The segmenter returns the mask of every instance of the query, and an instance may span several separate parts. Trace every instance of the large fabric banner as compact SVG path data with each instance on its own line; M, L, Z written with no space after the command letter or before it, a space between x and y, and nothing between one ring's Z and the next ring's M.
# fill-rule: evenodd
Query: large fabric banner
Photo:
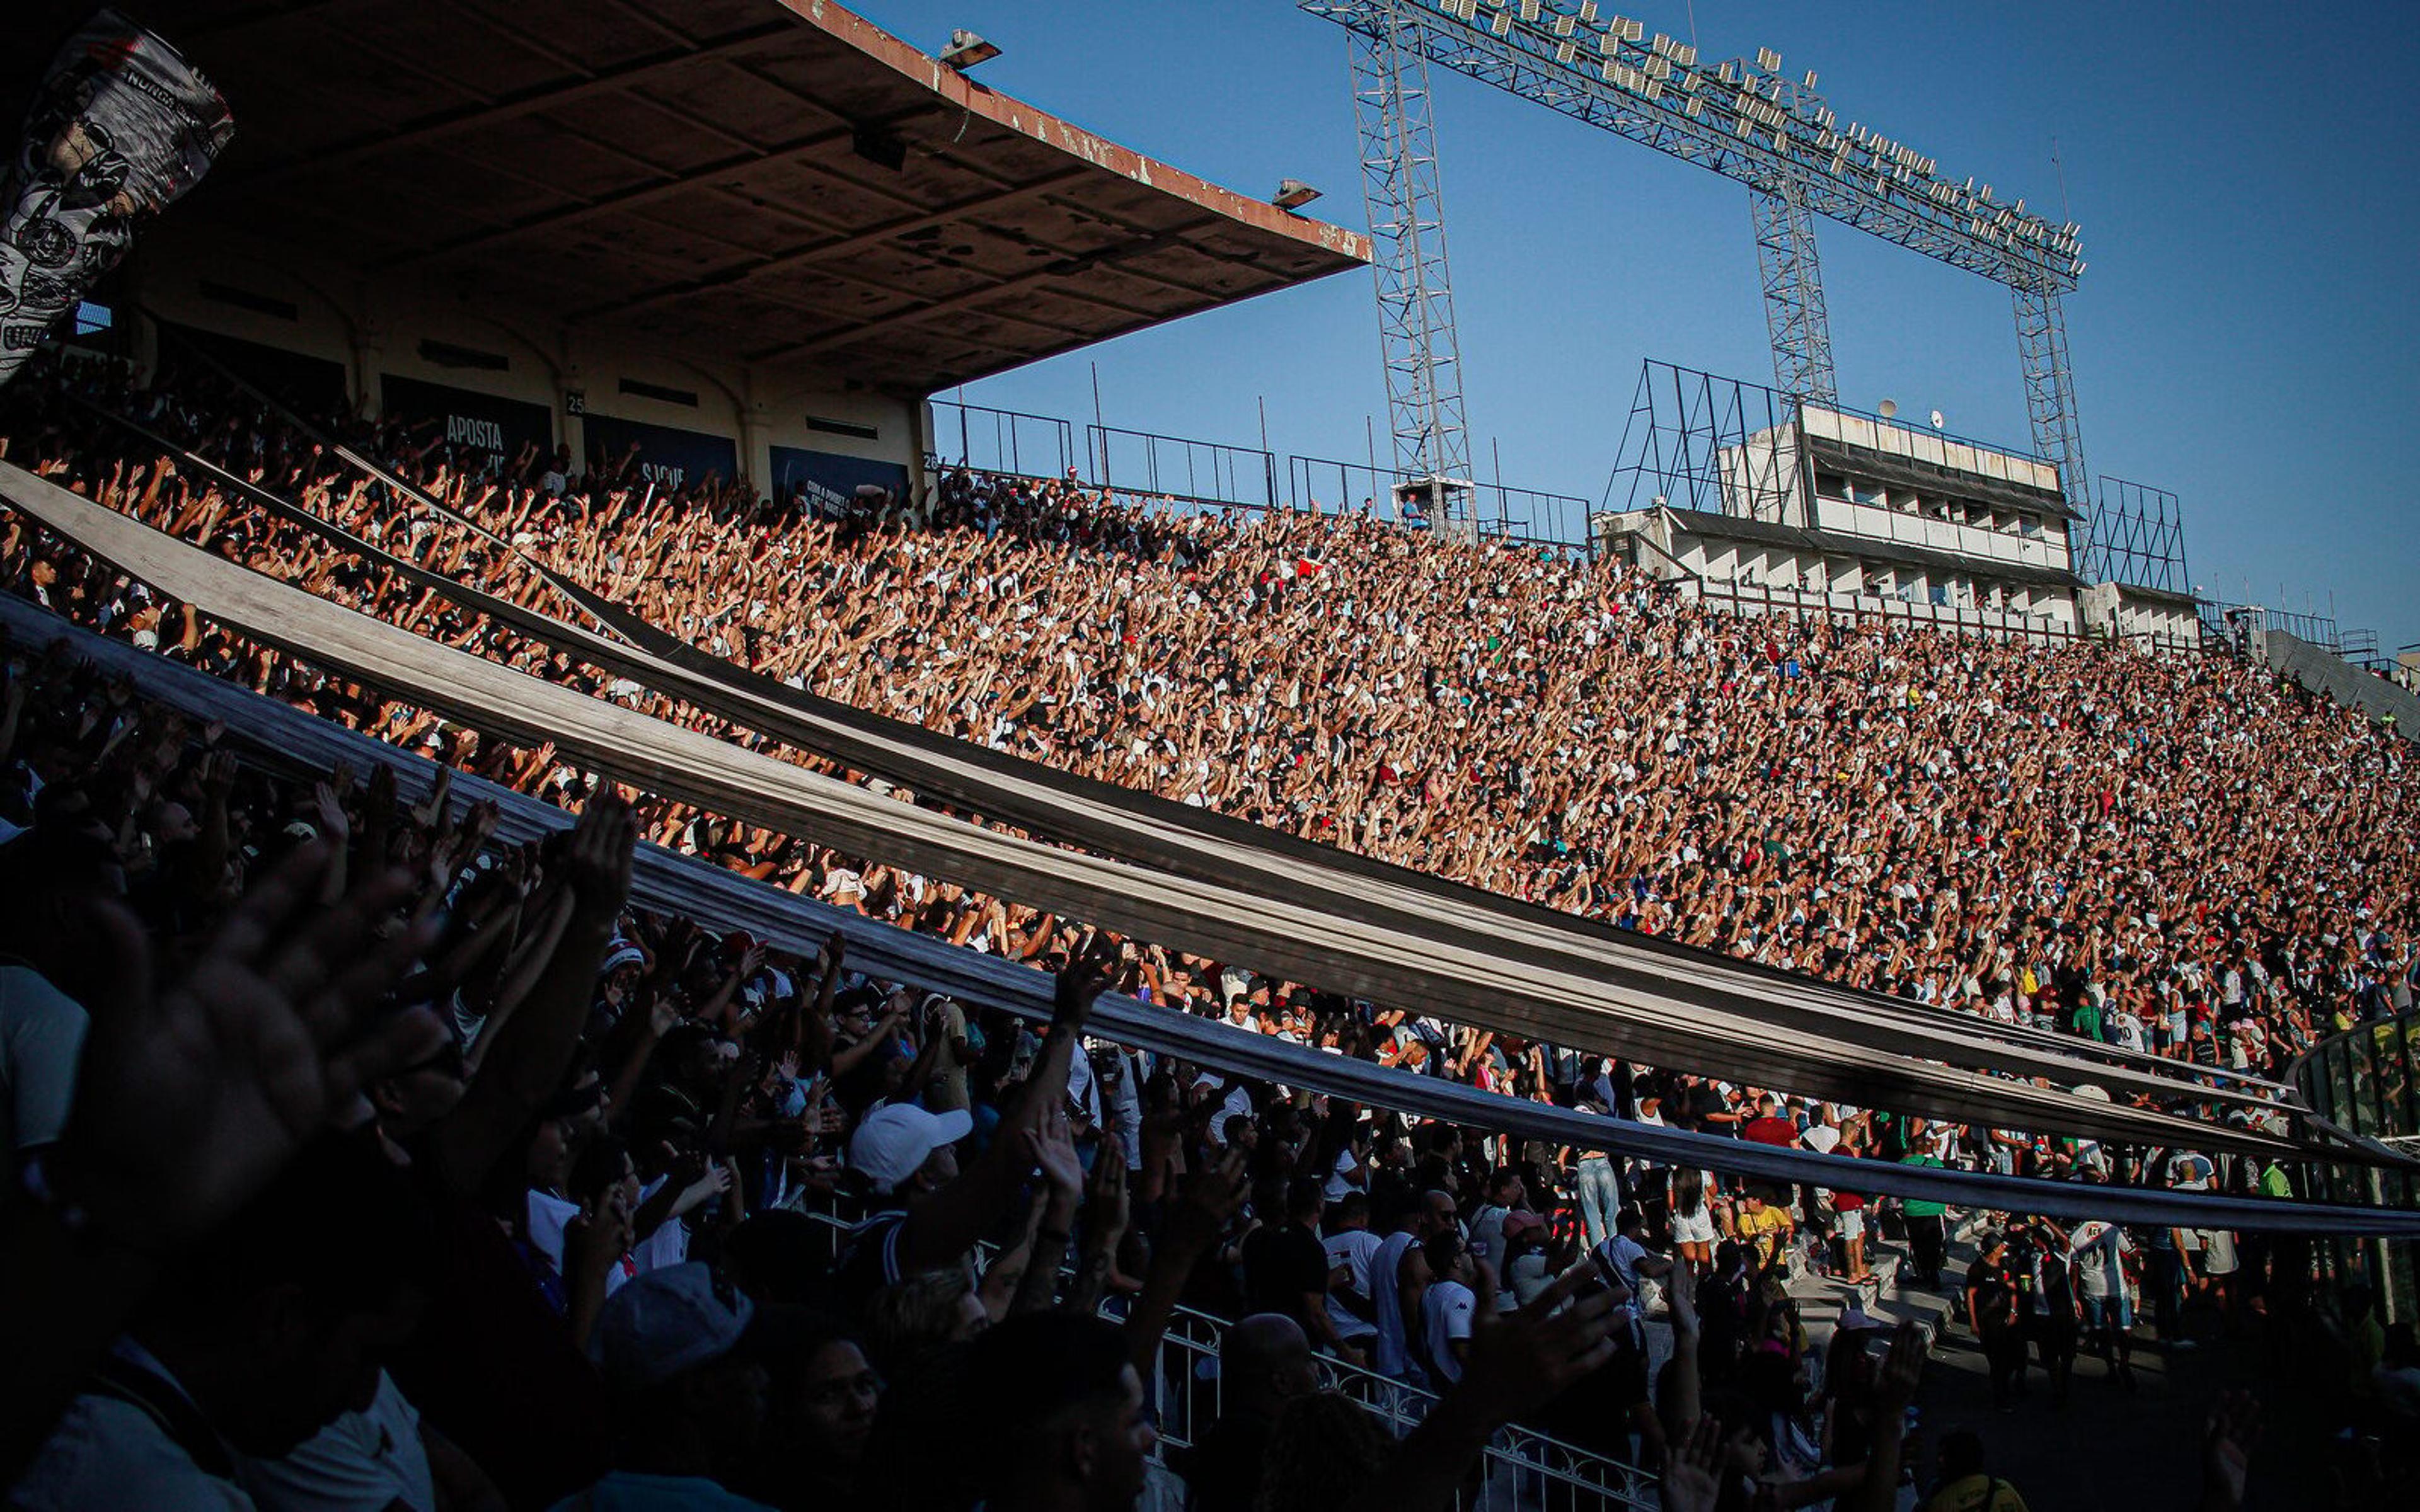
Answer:
M1525 957L1501 937L1460 929L1438 908L1405 908L1365 922L1311 867L1283 867L1259 877L1249 855L1218 855L1199 877L1039 842L891 798L699 731L655 718L415 635L226 561L0 461L0 492L13 507L131 575L234 629L292 652L326 671L393 692L446 718L526 746L551 741L566 759L676 801L1139 937L1353 996L1426 1005L1458 1022L1872 1106L1893 1107L1938 1119L2128 1143L2273 1155L2303 1152L2292 1140L1970 1071L1890 1046L1766 1022L1771 997L1744 994L1723 980L1644 981L1635 970L1598 977L1581 961ZM600 646L596 662L684 696L696 681L641 652ZM2090 1074L2115 1086L2123 1068L2061 1065L2062 1080ZM2354 1149L2337 1159L2397 1161Z
M428 438L457 448L458 465L482 471L508 465L533 446L540 455L551 455L554 447L553 412L546 406L385 373L380 377L382 413L390 419L419 423L428 426ZM485 454L484 463L474 454Z
M587 462L592 472L610 473L628 461L631 466L623 480L635 489L652 488L674 493L702 483L710 475L726 484L736 478L739 467L737 444L732 438L591 413L584 420Z
M801 507L833 518L846 516L872 500L868 490L880 490L882 504L905 501L908 491L908 470L897 463L780 445L769 449L775 498L783 503L798 502Z
M162 39L112 10L102 10L59 52L36 92L0 208L0 383L5 383L131 245L136 226L181 196L206 173L234 131L228 107L206 78Z
M2398 1210L2075 1183L1877 1162L1638 1123L1517 1099L1303 1046L1109 992L1097 1000L1091 1025L1101 1038L1307 1091L1577 1149L1609 1150L1676 1166L1728 1168L1759 1179L1952 1202L1972 1208L2165 1227L2409 1237L2420 1233L2420 1215ZM1053 980L1044 972L753 882L707 860L643 843L634 860L632 903L692 919L720 934L741 929L775 948L811 956L829 934L844 935L849 959L878 978L908 981L1040 1023L1052 1014ZM78 628L27 601L0 594L0 628L23 644L70 640L78 655L196 719L222 719L237 741L324 769L341 759L360 771L382 764L395 768L401 795L417 802L433 791L435 764L200 671ZM512 790L458 773L451 787L457 801L493 802L500 811L498 841L522 844L568 827L571 816ZM0 494L11 493L11 479L0 468Z

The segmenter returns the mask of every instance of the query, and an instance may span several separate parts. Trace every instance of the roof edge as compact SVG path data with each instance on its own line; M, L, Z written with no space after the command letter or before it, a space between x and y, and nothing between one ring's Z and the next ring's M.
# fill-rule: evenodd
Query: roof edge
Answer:
M923 85L949 102L1004 128L1149 188L1183 198L1233 220L1366 264L1372 259L1369 235L1286 211L1157 161L1063 120L1026 102L985 86L830 0L777 0L782 8L882 66Z

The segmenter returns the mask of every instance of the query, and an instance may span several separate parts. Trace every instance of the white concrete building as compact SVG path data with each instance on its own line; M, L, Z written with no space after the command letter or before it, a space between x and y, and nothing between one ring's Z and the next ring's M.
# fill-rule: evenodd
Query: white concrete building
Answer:
M1681 509L1663 503L1597 517L1597 535L1604 548L1663 576L1701 579L1707 595L1759 606L1882 610L1918 619L2053 636L2079 634L2086 624L2068 532L2077 516L2063 500L2055 467L2036 458L1948 438L1936 431L1807 404L1793 422L1764 428L1720 449L1715 462L1723 509Z

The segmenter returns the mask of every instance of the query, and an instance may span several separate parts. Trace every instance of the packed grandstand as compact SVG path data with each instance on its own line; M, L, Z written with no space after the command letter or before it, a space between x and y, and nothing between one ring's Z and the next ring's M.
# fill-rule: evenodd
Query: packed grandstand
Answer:
M1978 1350L1995 1406L2127 1400L2143 1356L2245 1338L2327 1445L2291 1505L2383 1505L2412 1474L2420 1350L2365 1273L2275 1213L2343 1214L2278 1085L2325 1040L2410 1012L2420 972L2420 790L2402 737L2215 647L2195 655L1946 631L1870 613L1730 613L1617 561L1337 514L1202 510L1079 482L937 466L908 494L772 498L740 478L643 479L633 464L269 399L197 346L164 340L148 364L90 352L37 357L0 394L7 685L0 704L0 988L11 1166L3 1463L12 1506L884 1508L1979 1507L2006 1512L2024 1477L1970 1432L1922 1433L1931 1353ZM43 500L60 491L314 598L559 687L1014 840L1029 832L570 653L532 625L634 624L718 662L939 737L1526 904L1906 1014L1924 1033L2106 1068L2080 1101L2206 1127L2203 1147L2048 1133L1725 1077L1696 1042L1674 1064L1220 959L654 789L510 724L449 718L448 689L370 679L129 573ZM2195 1414L2200 1505L2242 1506L2260 1408L2231 1396ZM1351 1063L1363 1097L1242 1067L1218 1038L1106 1033L1160 1014ZM917 965L970 953L1040 985L990 1001ZM1656 1130L1734 1140L1735 1163L1638 1155ZM1525 1104L1604 1120L1604 1137L1542 1137ZM734 897L810 929L780 939L730 925ZM2191 1221L2219 1196L2268 1204L2257 1225ZM2110 1222L2132 1200L2176 1221Z

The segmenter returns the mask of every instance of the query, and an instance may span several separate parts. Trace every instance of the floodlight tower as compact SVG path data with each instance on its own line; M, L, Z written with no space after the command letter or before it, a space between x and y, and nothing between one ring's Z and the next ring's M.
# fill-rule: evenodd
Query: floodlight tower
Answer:
M2087 484L2059 286L2048 279L2030 273L2009 278L2029 418L2038 452L2056 463L2069 504L2088 516L2093 506ZM2098 571L2107 565L2100 532L2070 527L2071 548L2088 580L2104 580Z
M1814 93L1815 76L1783 77L1777 54L1701 66L1695 46L1658 33L1650 39L1640 21L1601 14L1598 0L1296 0L1300 7L1364 39L1375 39L1736 180L1750 189L1777 385L1806 401L1833 402L1837 389L1813 239L1813 217L1820 215L1984 276L2011 289L2036 448L2057 466L2066 500L2082 516L2092 507L2059 301L2084 271L2077 229L1996 201L1990 185L1942 178L1934 160L1854 122L1840 130L1835 112Z
M1443 524L1466 509L1471 472L1432 114L1427 54L1411 41L1410 0L1382 0L1372 8L1369 25L1350 32L1352 76L1380 321L1380 331L1396 467L1406 487L1418 490L1432 523Z
M1750 188L1750 198L1776 389L1798 397L1827 405L1838 403L1837 382L1814 238L1814 218L1802 185L1786 178L1771 188Z

